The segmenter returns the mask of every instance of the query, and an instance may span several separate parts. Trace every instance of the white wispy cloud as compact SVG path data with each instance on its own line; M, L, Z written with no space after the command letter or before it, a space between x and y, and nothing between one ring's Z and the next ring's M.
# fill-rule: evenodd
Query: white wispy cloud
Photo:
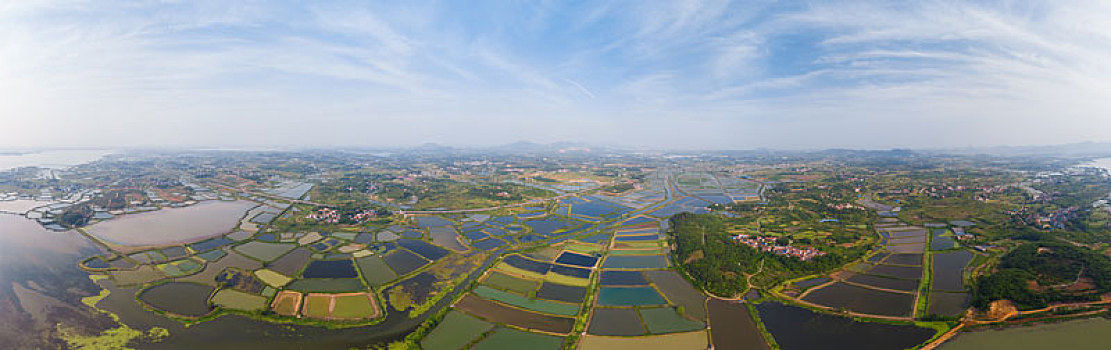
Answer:
M417 144L430 141L478 145L528 139L555 141L562 139L672 147L921 147L1070 142L1111 138L1111 3L1104 1L961 2L949 1L882 2L870 1L795 2L718 0L663 2L618 1L602 3L524 2L511 4L428 2L406 4L330 2L120 2L71 0L0 2L0 122L6 135L0 147L51 145L200 144ZM167 126L181 134L167 137Z

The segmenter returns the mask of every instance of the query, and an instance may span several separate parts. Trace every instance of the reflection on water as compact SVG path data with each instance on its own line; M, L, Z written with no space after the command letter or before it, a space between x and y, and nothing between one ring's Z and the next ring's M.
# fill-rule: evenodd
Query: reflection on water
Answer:
M1003 349L1010 350L1039 349L1107 349L1111 343L1111 320L1104 318L1092 318L1072 321L1025 326L1011 327L1000 330L982 330L963 333L940 347L944 350L959 350L964 349L987 350Z
M1081 164L1081 166L1090 167L1094 167L1104 169L1111 172L1111 158L1100 158L1087 163Z
M78 261L84 257L100 253L100 249L76 232L54 232L46 230L36 223L23 217L9 214L0 214L0 342L11 348L55 348L62 343L53 337L58 323L85 333L96 333L113 325L110 319L81 304L80 299L85 296L96 295L99 290L77 266Z

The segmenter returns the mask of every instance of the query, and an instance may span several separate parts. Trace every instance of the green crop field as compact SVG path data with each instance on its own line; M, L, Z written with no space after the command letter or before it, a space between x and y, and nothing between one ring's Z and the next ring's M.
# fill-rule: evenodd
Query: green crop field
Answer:
M376 313L370 297L366 294L357 294L353 295L343 295L335 297L335 308L331 318L342 319L362 319L374 317Z
M488 336L471 348L473 350L513 350L524 349L535 350L560 349L564 338L536 333L532 333L506 328L500 328L492 334Z
M267 304L267 298L259 295L250 294L235 290L227 289L220 289L212 298L212 303L222 307L233 309L249 311L262 310L266 308Z
M536 299L532 299L519 295L498 290L483 286L479 286L472 292L477 295L489 299L530 310L551 314L569 316L573 316L579 313L579 305L568 304Z
M481 335L494 327L492 324L486 322L458 311L451 311L444 318L437 327L430 332L421 342L421 348L428 350L453 350L462 348Z
M679 315L676 310L670 307L664 308L643 308L639 309L640 315L649 332L657 334L671 333L691 331L706 328L704 323L687 319Z
M521 294L527 294L537 289L540 283L538 281L525 279L511 276L493 270L483 281L482 284L498 289L514 292Z

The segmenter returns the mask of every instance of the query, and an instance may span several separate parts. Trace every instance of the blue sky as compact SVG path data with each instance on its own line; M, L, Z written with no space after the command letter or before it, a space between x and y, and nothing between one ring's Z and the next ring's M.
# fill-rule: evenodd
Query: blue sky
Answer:
M0 98L0 147L107 146L406 146L430 142L477 147L523 140L542 142L569 141L651 148L928 148L1111 141L1111 9L1106 1L985 2L908 1L623 1L471 1L379 3L353 2L151 1L17 1L0 4Z

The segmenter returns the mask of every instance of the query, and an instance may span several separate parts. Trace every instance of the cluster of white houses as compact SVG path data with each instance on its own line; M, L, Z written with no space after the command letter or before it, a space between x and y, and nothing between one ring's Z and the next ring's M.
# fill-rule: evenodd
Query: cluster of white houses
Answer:
M761 251L773 253L779 255L783 255L795 257L805 261L816 257L826 255L821 251L813 249L795 247L787 245L777 245L776 241L778 237L770 236L753 236L741 234L733 236L733 239L741 243Z

